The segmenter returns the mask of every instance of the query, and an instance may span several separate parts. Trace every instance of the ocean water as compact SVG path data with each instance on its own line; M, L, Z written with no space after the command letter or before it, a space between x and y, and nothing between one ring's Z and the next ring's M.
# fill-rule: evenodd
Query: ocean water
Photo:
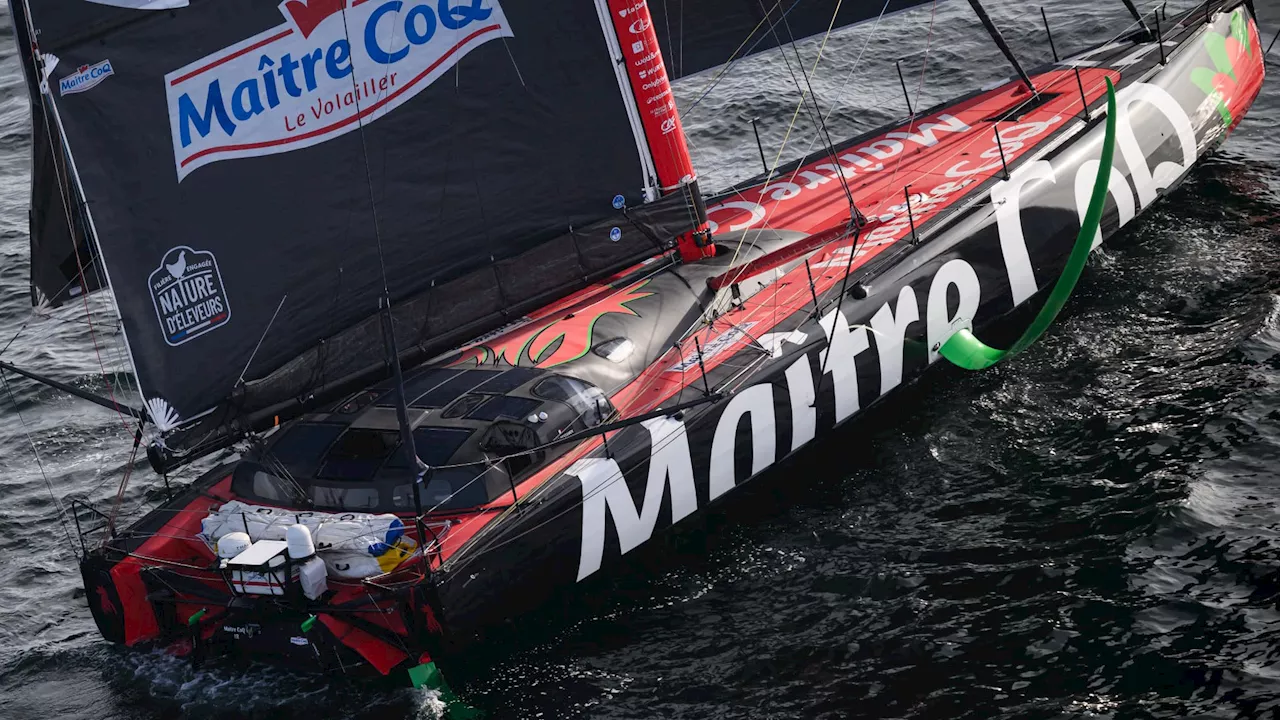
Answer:
M1095 256L1068 310L1042 342L1015 360L981 374L940 371L789 469L786 480L752 487L674 545L636 560L643 571L557 616L531 617L527 630L451 678L464 700L494 718L1008 718L1265 717L1280 712L1280 199L1280 99L1272 81L1229 143ZM103 642L92 623L57 505L76 495L109 504L130 466L132 430L112 414L10 376L0 390L0 718L435 718L440 706L429 692L368 688L260 667L191 667L162 654L126 651ZM834 138L844 137L901 116L905 108L893 60L900 58L917 109L1010 74L963 2L950 2L833 35L811 80ZM107 307L96 301L91 328L83 306L35 315L26 293L29 113L6 16L0 26L0 358L103 392L122 390L120 350ZM775 52L742 64L708 89L708 78L691 78L677 89L705 187L720 187L760 171L752 118L770 157L798 157L815 143L815 129L803 113L793 128L796 60ZM1120 0L1050 0L1045 7L1063 55L1118 35L1129 20ZM1050 56L1036 6L1009 0L988 0L989 11L1027 65ZM122 515L138 514L161 498L160 481L139 463L122 496ZM1280 0L1258 0L1264 43L1280 29ZM805 43L799 53L811 62L818 44Z

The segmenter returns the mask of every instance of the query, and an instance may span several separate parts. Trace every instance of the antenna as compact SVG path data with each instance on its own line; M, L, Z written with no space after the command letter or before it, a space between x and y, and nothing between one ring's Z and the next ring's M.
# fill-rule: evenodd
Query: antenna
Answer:
M969 0L969 3L993 40L1014 68L1021 79L1033 95L1039 95L1030 78L1017 59L1004 39L998 28L994 24L979 0Z

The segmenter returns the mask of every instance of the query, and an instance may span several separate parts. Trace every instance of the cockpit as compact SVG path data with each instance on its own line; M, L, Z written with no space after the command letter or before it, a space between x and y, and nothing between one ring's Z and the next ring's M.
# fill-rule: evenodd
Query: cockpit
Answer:
M464 510L495 502L568 446L542 448L548 442L604 423L615 413L606 395L597 387L580 379L540 369L515 367L503 369L430 368L405 376L404 390L416 455L430 468L424 477L419 499L423 512ZM416 508L412 492L417 472L403 452L396 408L398 401L396 389L386 386L362 391L319 412L299 418L273 434L262 449L239 464L233 475L233 490L239 497L290 507L369 512L411 512Z

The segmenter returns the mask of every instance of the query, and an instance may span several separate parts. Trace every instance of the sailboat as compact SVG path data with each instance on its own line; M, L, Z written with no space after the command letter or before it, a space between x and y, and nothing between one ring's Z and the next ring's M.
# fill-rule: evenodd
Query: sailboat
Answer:
M1236 127L1260 91L1266 69L1251 1L1211 0L1184 13L1139 13L1107 42L1040 67L1024 68L978 0L968 2L1013 69L1010 78L848 139L831 139L810 88L798 87L797 115L811 105L824 139L812 153L721 191L700 187L670 84L683 76L715 82L747 54L778 52L807 83L796 42L857 24L930 3L920 0L651 3L641 0L524 3L502 0L21 0L11 3L33 113L32 304L51 309L110 292L130 374L108 376L108 397L5 362L2 371L50 384L118 412L163 483L164 501L127 527L112 508L72 502L87 604L104 639L133 648L161 647L198 661L226 655L421 685L441 683L440 668L524 612L624 564L621 559L822 439L939 364L984 369L1030 346L1064 305L1092 250L1169 192ZM187 486L173 487L169 473L218 453L218 463ZM1007 348L990 333L1035 317Z

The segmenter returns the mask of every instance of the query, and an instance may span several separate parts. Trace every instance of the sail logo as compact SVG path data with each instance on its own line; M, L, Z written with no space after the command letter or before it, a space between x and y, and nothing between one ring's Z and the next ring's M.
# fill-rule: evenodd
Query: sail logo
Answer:
M95 64L82 66L75 72L59 80L59 89L60 95L64 96L76 93L84 92L96 86L114 74L110 59Z
M285 0L278 6L286 22L166 74L165 85L178 182L197 169L214 162L287 152L313 146L351 132L386 115L425 90L469 52L491 40L514 35L497 0Z
M168 250L157 268L149 276L148 285L162 333L168 346L178 346L227 324L230 319L231 311L216 260L212 252L195 250L188 246L179 246Z

